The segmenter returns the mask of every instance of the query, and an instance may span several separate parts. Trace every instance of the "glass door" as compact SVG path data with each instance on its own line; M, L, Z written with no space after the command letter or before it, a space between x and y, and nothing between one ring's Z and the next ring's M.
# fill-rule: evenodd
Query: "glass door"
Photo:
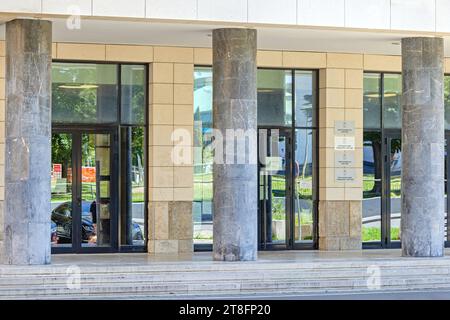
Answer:
M51 156L52 160L51 169L51 233L50 237L53 249L72 249L73 245L73 211L72 205L74 198L74 173L73 168L74 152L73 148L74 134L62 132L52 134L52 152Z
M385 206L384 232L385 246L388 247L400 247L401 231L401 186L402 158L401 139L399 134L390 134L385 137L386 148L385 167L386 176L385 195L386 199Z
M292 191L291 172L291 139L290 132L286 130L276 129L259 129L259 219L260 249L286 249L292 246L292 231L291 224L292 220L291 195Z
M116 135L111 131L104 130L100 131L88 131L54 132L52 139L52 244L55 252L61 251L74 252L109 252L118 249L117 232L117 168Z
M88 248L103 247L108 248L112 246L113 212L112 192L111 188L112 176L112 162L111 141L112 137L110 133L81 133L81 169L81 182L78 194L80 195L78 203L81 213L81 226L79 226L79 235L81 235L81 244L83 248Z
M384 164L383 159L385 151L383 142L380 132L376 132L364 131L363 152L363 190L362 213L362 239L365 247L382 247L382 228L383 222L382 216L383 200L384 198L383 193L384 177L383 172Z

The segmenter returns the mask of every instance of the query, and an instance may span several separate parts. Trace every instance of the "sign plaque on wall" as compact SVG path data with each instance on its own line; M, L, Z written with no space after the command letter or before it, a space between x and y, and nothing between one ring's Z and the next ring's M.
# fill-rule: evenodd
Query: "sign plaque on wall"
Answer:
M345 167L352 167L354 164L354 154L353 152L341 151L342 152L336 151L335 154L335 166L336 168Z
M335 136L354 136L355 134L355 125L354 121L335 121Z
M355 169L351 168L335 168L335 180L338 182L351 182L355 181L356 177L356 174Z
M344 150L353 151L355 148L355 137L345 136L335 136L335 150L338 151L346 151Z
M351 182L355 181L356 177L356 170L352 167L354 167L355 157L355 125L354 121L335 121L335 128L334 132L335 136L335 151L334 155L335 175L335 182Z

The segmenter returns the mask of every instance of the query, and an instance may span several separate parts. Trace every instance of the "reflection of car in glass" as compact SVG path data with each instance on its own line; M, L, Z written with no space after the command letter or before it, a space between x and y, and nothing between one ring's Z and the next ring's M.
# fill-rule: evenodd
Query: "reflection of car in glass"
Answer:
M54 224L56 228L56 233L57 243L72 243L72 206L71 202L65 202L56 207L51 214L52 225ZM90 211L91 202L86 202L82 201L82 228L81 232L82 232L81 238L83 243L89 242L95 235L95 230ZM141 227L137 223L133 222L132 225L132 234L133 240L142 240L144 239ZM53 234L52 239L53 241Z

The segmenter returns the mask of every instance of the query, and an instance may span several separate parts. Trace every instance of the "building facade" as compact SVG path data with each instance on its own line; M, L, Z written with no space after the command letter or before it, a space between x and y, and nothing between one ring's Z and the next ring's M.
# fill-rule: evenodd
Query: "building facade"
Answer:
M447 49L450 6L443 0L388 1L316 0L259 1L255 0L169 0L106 1L102 0L28 1L3 1L0 5L0 19L5 22L0 43L0 238L2 258L7 263L49 263L50 253L130 252L173 253L213 250L216 260L253 260L258 250L352 250L399 247L406 240L403 251L410 255L438 255L446 242L447 158L443 152L450 114L450 75L450 53ZM237 152L226 149L229 141L238 142ZM217 161L218 154L225 154L224 162ZM235 130L229 138L228 129Z

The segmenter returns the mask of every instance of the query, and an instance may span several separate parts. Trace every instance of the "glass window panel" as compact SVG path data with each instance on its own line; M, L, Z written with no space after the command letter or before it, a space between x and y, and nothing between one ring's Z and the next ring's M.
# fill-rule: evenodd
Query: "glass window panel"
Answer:
M193 226L194 244L212 244L213 235L212 231L213 209L213 177L212 173L213 157L213 151L211 147L211 135L213 118L212 111L212 69L204 67L196 67L194 71L194 170L194 191L193 214Z
M52 135L52 156L51 179L51 233L50 238L53 247L72 247L72 134L57 133Z
M102 176L106 176L110 175L110 160L109 155L110 151L109 147L97 147L96 151L97 155L97 161L99 162L100 166L100 175Z
M100 197L103 198L109 198L110 196L110 182L108 181L100 181Z
M146 234L145 233L145 132L145 127L134 127L132 130L132 141L131 145L132 149L132 173L131 177L132 187L132 221L133 227L132 236L134 245L145 245Z
M450 76L445 76L444 79L444 95L445 115L445 128L446 130L450 130Z
M121 190L122 193L120 210L121 224L121 241L122 245L130 245L141 246L145 245L146 234L145 225L145 154L145 127L121 127L121 175L122 179Z
M262 219L266 227L265 244L285 244L287 239L286 227L287 217L287 196L286 192L288 183L286 173L287 166L286 155L287 137L280 134L278 129L267 130L269 135L264 154L260 168L260 181L264 190L263 194L267 196Z
M109 144L110 138L103 134L87 134L83 133L81 136L82 141L81 152L81 165L82 217L81 235L82 237L82 246L101 246L108 247L111 243L110 235L111 230L110 193L110 176L100 175L101 172L105 172L104 165L110 166L110 148L104 145ZM105 149L109 151L105 153Z
M364 85L363 110L364 128L367 129L377 128L381 128L381 102L380 93L381 89L380 84L381 75L378 73L364 73Z
M295 133L295 149L294 170L295 174L294 187L295 192L294 196L295 206L295 232L294 236L296 242L312 242L314 234L314 221L315 191L314 192L315 180L314 153L316 149L315 142L315 130L307 129L297 129Z
M296 71L295 74L295 120L296 126L301 127L315 127L317 98L316 91L316 72L312 71Z
M401 186L402 182L401 178L402 164L402 160L401 139L390 139L390 165L389 174L390 182L389 180L390 198L389 197L390 205L390 233L391 241L399 241L401 236L400 232L401 224Z
M145 114L146 80L145 82L146 74L146 68L142 65L121 65L121 122L124 124L145 124Z
M384 128L401 128L402 119L401 110L402 83L401 74L384 74L384 90L383 113L383 124Z
M363 200L362 207L363 211L362 224L362 238L363 242L381 242L381 211L382 179L382 147L381 132L364 132L363 157Z
M290 126L292 123L292 72L287 70L274 70L260 69L258 72L257 87L258 85L258 125L267 125Z
M117 65L81 63L52 63L52 122L77 123L111 123L117 121L118 93Z

